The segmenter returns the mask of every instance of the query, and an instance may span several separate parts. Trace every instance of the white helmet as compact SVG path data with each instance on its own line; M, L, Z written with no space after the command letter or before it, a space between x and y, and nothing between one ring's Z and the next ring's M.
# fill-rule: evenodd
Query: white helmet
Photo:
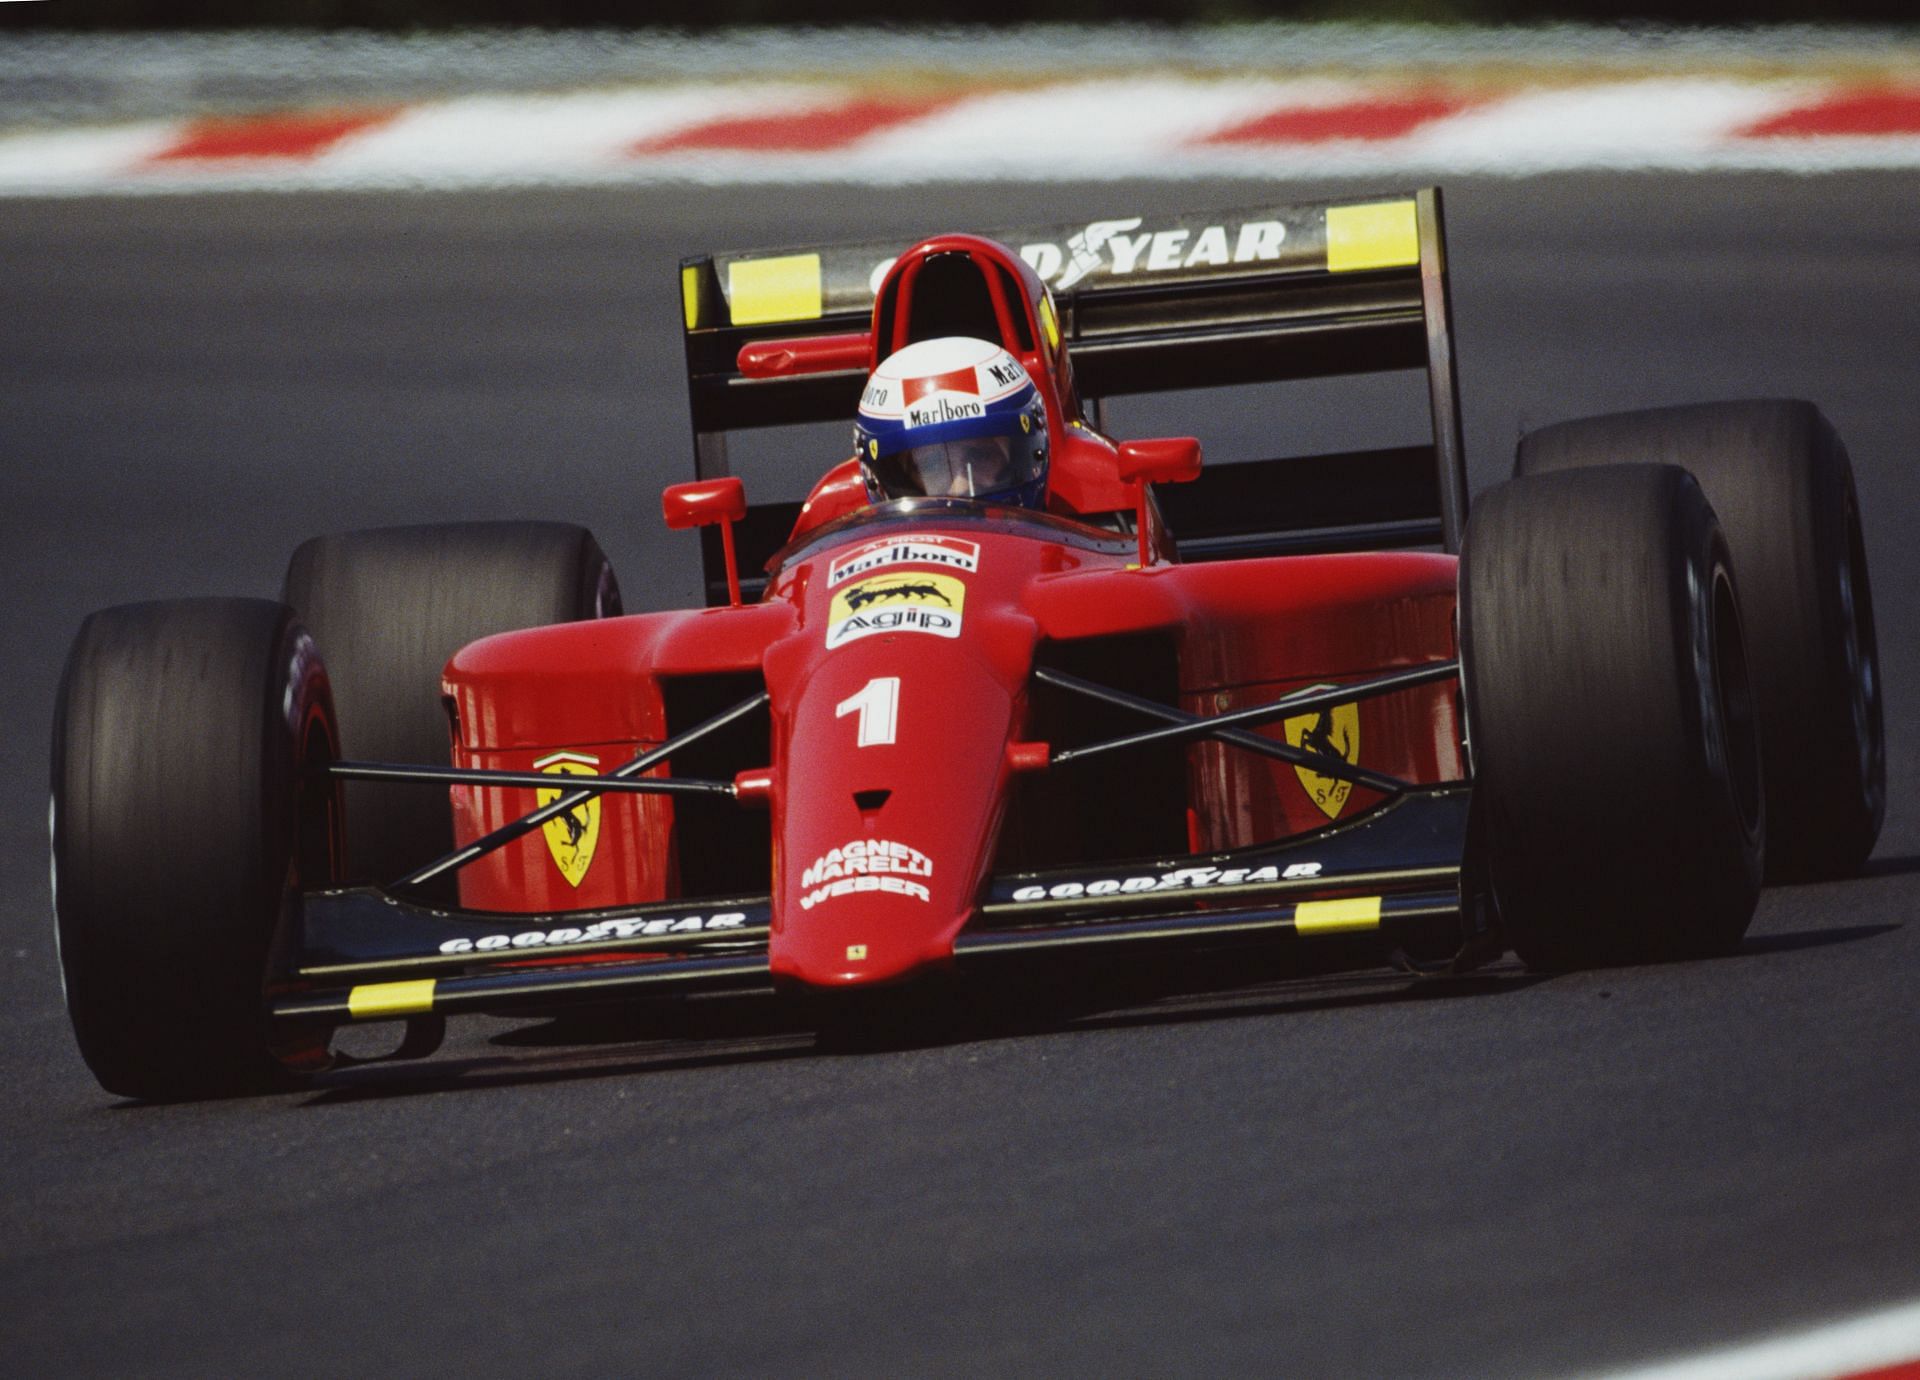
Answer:
M1003 348L987 341L966 337L945 337L914 343L892 354L871 374L860 403L854 436L869 494L875 501L916 496L952 496L1040 508L1044 502L1048 446L1045 407L1028 372Z

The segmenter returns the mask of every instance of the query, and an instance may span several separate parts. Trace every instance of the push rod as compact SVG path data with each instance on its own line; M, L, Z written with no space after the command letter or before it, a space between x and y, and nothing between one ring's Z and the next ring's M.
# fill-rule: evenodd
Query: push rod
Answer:
M1035 678L1060 688L1168 721L1167 726L1063 751L1051 759L1054 766L1114 751L1212 737L1307 768L1321 774L1392 793L1407 790L1411 783L1347 763L1344 759L1305 751L1242 731L1242 727L1265 723L1279 717L1299 715L1444 680L1458 674L1458 663L1450 660L1321 690L1299 691L1271 703L1204 717L1044 668L1035 671Z
M630 778L613 775L567 775L482 769L444 768L410 765L341 761L328 765L327 774L341 779L416 784L467 784L490 787L530 787L550 789L561 783L572 789L590 788L607 793L717 794L734 795L732 782L683 778Z
M454 871L514 841L556 817L601 794L600 788L572 789L555 800L400 879L389 890L401 890L419 886L446 873ZM762 708L770 699L765 690L620 766L608 774L616 778L633 778L680 750ZM551 787L557 778L549 777L540 783Z

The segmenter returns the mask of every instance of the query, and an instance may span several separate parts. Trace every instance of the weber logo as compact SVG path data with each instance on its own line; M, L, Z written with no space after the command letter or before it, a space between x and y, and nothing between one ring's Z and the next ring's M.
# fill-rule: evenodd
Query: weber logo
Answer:
M903 896L923 902L931 900L928 887L913 878L930 878L934 867L927 855L896 841L856 839L816 859L801 875L801 906L804 911L834 897L860 893L883 893Z
M906 564L930 565L970 573L979 570L979 544L957 538L931 535L894 539L883 539L864 543L834 559L829 568L828 587L837 586L846 580L887 566Z

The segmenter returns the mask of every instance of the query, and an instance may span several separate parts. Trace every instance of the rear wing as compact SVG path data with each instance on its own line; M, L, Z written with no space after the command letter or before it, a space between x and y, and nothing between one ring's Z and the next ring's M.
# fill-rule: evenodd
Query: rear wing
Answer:
M1015 250L1051 287L1082 401L1097 426L1099 399L1128 394L1416 369L1426 372L1433 439L1423 445L1339 455L1251 461L1210 467L1193 483L1160 490L1160 502L1184 561L1295 552L1435 545L1457 552L1465 525L1467 498L1440 191L1430 188L1407 194L1160 218L1143 216L985 233ZM729 474L727 435L745 429L853 419L864 375L857 341L842 342L843 368L748 379L737 365L742 345L784 339L863 335L869 328L875 290L904 243L887 241L689 257L681 263L686 356L697 479ZM738 529L742 570L753 571L786 540L799 504L756 504ZM717 533L702 533L709 600L725 601L725 580Z

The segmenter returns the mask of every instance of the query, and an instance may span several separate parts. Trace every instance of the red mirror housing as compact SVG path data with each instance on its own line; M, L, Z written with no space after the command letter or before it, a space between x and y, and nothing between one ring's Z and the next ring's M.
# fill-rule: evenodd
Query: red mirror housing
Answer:
M1116 468L1120 479L1134 487L1136 496L1136 523L1139 547L1139 568L1144 569L1153 563L1149 536L1148 485L1152 483L1183 483L1197 478L1201 470L1202 458L1200 442L1192 437L1122 441L1117 445Z
M1120 479L1130 483L1184 483L1197 478L1202 468L1202 452L1199 440L1191 437L1169 438L1118 442L1117 466Z
M668 527L675 530L721 523L724 556L731 606L738 607L741 603L735 547L732 524L744 516L747 510L743 482L732 476L669 486L663 492L663 514Z
M668 486L663 492L663 512L668 528L678 530L740 520L746 513L746 504L743 482L736 476L716 479L690 482Z

